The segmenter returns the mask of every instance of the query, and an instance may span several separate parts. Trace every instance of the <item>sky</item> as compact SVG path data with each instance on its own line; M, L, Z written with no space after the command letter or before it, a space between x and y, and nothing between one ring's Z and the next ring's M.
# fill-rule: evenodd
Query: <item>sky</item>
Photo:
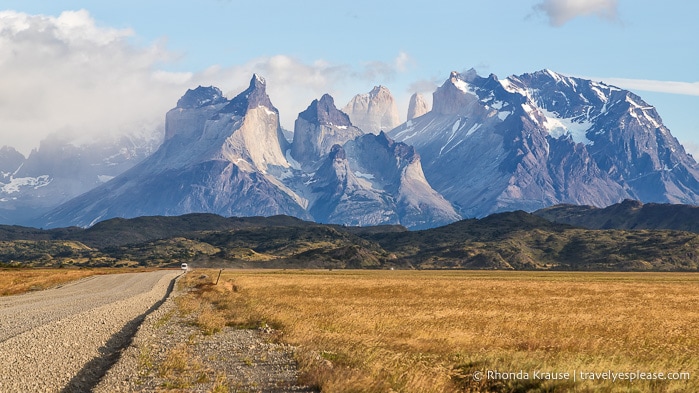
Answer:
M682 0L511 0L488 1L438 0L402 3L380 0L331 1L307 0L244 1L240 0L122 0L118 2L53 0L0 0L0 145L11 145L26 155L50 134L59 133L80 140L162 129L166 113L190 87L215 85L231 98L246 88L254 72L264 77L271 100L280 111L282 126L293 131L294 120L313 100L329 92L341 108L356 94L367 93L376 85L388 86L396 99L401 117L405 117L410 94L420 92L428 96L448 78L450 72L475 68L482 77L495 73L500 79L547 68L566 75L601 81L631 90L656 107L665 124L695 157L699 157L699 125L695 113L699 106L699 23L699 2Z

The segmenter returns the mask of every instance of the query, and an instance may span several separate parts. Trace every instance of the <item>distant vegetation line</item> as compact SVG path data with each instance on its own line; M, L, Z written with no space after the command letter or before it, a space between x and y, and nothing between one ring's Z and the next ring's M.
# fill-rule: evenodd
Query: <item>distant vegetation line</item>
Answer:
M351 227L313 223L286 216L227 218L211 214L193 214L171 217L144 217L103 221L88 229L66 228L47 230L14 226L0 226L0 266L11 267L38 266L64 267L135 266L159 267L174 266L184 262L198 266L276 268L466 269L647 271L699 271L699 234L685 230L656 229L587 229L550 221L543 217L573 223L592 220L584 212L593 212L610 226L617 222L632 228L633 214L644 207L623 202L613 217L601 215L604 209L563 207L529 214L521 211L495 214L479 220L471 219L428 230L410 231L401 226ZM664 217L669 214L666 205L661 212ZM677 204L675 209L689 209ZM677 220L665 221L678 225Z

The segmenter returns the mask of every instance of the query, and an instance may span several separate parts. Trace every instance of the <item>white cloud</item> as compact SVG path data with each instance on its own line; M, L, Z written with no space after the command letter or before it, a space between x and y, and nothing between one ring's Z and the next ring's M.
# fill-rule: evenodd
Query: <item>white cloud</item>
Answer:
M695 160L699 160L699 144L698 144L691 140L682 140L681 142L683 146L685 149L685 151L693 156Z
M395 69L400 72L405 72L410 64L412 63L412 60L410 56L405 52L401 51L394 61L395 65Z
M374 62L357 66L333 64L323 60L308 63L283 55L259 58L231 67L213 66L196 72L172 72L161 70L177 58L160 41L145 47L134 44L135 33L129 29L115 29L98 25L86 10L64 12L59 16L32 15L8 11L0 13L0 145L11 145L26 154L48 135L60 131L82 136L80 140L163 126L166 111L173 107L185 91L198 85L213 85L222 89L229 98L245 89L254 72L265 77L272 102L280 110L282 125L291 129L298 114L306 108L312 100L326 93L332 94L340 108L356 93L357 86L366 85L367 92L377 80L389 79L405 69L411 58L403 51L391 62Z
M0 117L2 124L0 131L0 145L11 145L26 154L48 135L59 130L79 135L83 139L99 135L120 133L133 128L153 127L162 120L162 115L182 91L182 87L164 79L164 74L154 74L154 64L169 60L173 57L158 44L141 48L129 44L133 31L99 27L86 10L64 12L59 16L30 15L11 11L0 12L0 86Z
M544 0L534 6L534 9L539 12L543 12L548 18L551 25L556 27L561 26L573 19L583 16L596 16L600 18L612 21L618 20L618 0Z
M600 80L608 84L634 91L645 91L665 93L685 95L690 95L699 96L699 82L662 81L656 80L633 79L623 78L602 78L594 77L585 79Z

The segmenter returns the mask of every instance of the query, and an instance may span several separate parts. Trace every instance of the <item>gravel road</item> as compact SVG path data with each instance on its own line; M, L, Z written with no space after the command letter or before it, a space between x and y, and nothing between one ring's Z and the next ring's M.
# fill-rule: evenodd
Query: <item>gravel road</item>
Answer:
M53 289L21 295L0 298L0 392L81 392L91 390L117 359L120 351L131 343L132 336L146 315L162 303L172 287L178 271L157 271L146 273L135 273L95 276Z

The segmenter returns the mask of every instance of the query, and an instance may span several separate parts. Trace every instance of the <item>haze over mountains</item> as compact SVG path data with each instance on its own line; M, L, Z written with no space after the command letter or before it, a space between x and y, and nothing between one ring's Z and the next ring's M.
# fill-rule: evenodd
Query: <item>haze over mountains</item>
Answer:
M279 123L279 113L268 96L264 79L254 75L248 89L229 101L217 87L200 87L188 91L167 114L163 144L148 158L144 147L136 154L98 154L101 158L112 157L112 161L87 160L86 153L65 152L63 160L76 162L67 172L76 176L57 175L61 165L31 166L33 172L21 172L32 161L7 148L0 150L3 222L31 224L40 227L87 226L108 218L210 212L226 216L289 215L318 222L357 225L399 224L415 229L437 226L465 218L512 210L532 211L561 203L604 207L629 198L647 202L697 204L699 197L699 167L664 125L655 109L633 93L601 83L568 77L546 70L499 80L494 74L484 78L472 71L451 74L434 93L431 110L420 95L412 96L406 122L401 124L392 95L383 85L356 96L340 111L329 94L311 102L297 117L291 142L285 138ZM43 214L30 220L28 210Z

